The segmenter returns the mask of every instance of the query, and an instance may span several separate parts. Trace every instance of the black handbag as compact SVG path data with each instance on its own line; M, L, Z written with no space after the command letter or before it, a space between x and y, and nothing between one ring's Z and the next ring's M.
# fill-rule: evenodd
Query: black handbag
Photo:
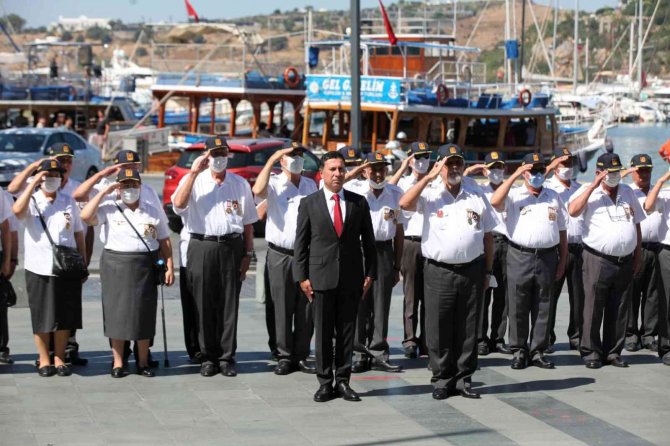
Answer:
M15 291L11 283L5 276L0 274L0 305L7 307L11 307L16 304L17 298Z
M35 205L40 221L49 241L52 246L53 257L52 274L57 277L68 280L81 280L86 278L89 274L86 264L83 257L77 249L66 246L56 245L51 236L48 230L44 219L37 205L37 202L33 195L33 200L35 201Z
M151 250L147 243L127 217L121 208L118 203L115 202L116 207L127 222L136 234L147 250L152 256L152 261L155 284L157 285L165 285L165 273L167 270L167 266L161 258L155 252Z

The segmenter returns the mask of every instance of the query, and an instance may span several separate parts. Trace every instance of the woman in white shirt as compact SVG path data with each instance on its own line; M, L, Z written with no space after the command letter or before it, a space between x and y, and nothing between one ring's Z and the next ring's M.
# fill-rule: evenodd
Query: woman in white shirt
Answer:
M60 376L69 376L71 372L64 362L66 345L71 329L82 329L82 280L70 280L52 275L53 257L52 246L40 220L41 215L48 231L55 244L75 248L85 259L84 229L76 202L70 196L63 193L60 189L65 170L58 160L46 158L39 166L34 180L27 185L12 208L15 215L25 223L24 242L26 286L35 341L39 355L39 375L44 377L51 376L56 373ZM54 365L51 364L49 354L49 335L54 332Z
M169 231L164 213L140 198L141 180L139 173L132 169L122 169L117 176L117 181L99 192L84 208L81 213L83 221L90 225L102 224L105 232L105 248L101 257L100 266L104 329L105 336L111 339L113 358L111 377L120 378L126 375L123 366L124 341L135 340L138 347L137 374L152 378L154 374L148 363L149 343L155 334L157 303L157 274L164 275L164 283L169 286L174 282L172 253L169 243ZM164 272L157 273L155 266L160 260L166 265ZM107 196L118 190L120 201Z

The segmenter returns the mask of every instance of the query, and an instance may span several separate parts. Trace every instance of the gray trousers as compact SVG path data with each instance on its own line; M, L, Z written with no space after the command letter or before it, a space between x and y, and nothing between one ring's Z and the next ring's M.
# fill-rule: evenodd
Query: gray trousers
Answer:
M555 281L552 293L553 304L552 308L550 326L550 345L555 344L557 337L554 329L555 325L557 304L564 284L567 278L567 289L569 298L570 310L570 316L567 334L571 345L578 347L580 342L583 312L584 298L584 292L582 276L583 261L582 256L583 248L581 244L568 244L568 254L564 276L560 280Z
M632 280L633 272L633 261L631 255L623 264L617 264L611 261L600 257L584 249L583 256L583 278L585 297L582 336L580 344L580 352L585 361L592 360L609 361L619 356L624 346L629 304L626 298L626 290ZM602 341L601 338L601 325L602 327Z
M279 359L295 362L304 360L308 357L311 338L313 333L313 325L311 305L300 289L292 274L293 256L268 248L267 254L268 276L274 311L274 316L276 339L276 345Z
M645 345L654 341L658 332L657 328L659 316L659 297L662 287L660 268L658 258L660 245L656 248L649 249L643 247L641 251L641 260L642 264L639 273L634 275L631 283L627 291L629 294L627 299L630 303L628 322L626 330L626 343L636 343L640 342ZM640 318L640 322L638 326L638 318Z
M670 249L664 248L659 252L658 256L662 281L662 287L659 294L658 305L658 353L661 358L665 355L670 353Z
M485 261L483 256L466 266L455 268L449 268L426 262L424 268L425 299L426 309L426 338L432 374L431 383L436 388L462 389L469 386L470 380L477 367L477 328L481 302L483 298L483 287L485 276Z
M389 315L393 285L394 271L393 267L394 259L394 251L392 242L386 243L376 243L377 263L377 276L365 299L361 300L358 310L354 346L354 361L362 361L370 357L382 361L388 361L389 355L389 346L387 340Z
M559 260L557 249L538 253L528 253L520 251L510 246L507 253L507 271L510 347L516 357L521 357L533 359L537 356L542 355L548 346L550 333L549 326L553 304L552 295L553 285ZM530 336L530 346L528 342Z
M490 288L485 291L484 300L480 314L480 320L477 337L479 345L486 345L493 348L497 345L505 343L505 336L507 329L508 308L507 299L507 269L506 260L508 245L507 239L502 236L494 235L494 245L493 274L497 282L497 288ZM489 306L491 306L490 331L490 335L487 336L489 325Z
M417 241L413 241L405 238L401 263L401 272L403 279L404 303L403 318L404 334L403 347L415 346L421 351L425 351L425 319L424 296L424 260L421 249L421 242Z
M244 250L243 238L240 237L227 242L203 241L192 238L189 243L187 254L188 275L197 311L198 325L198 341L205 363L219 364L220 361L233 362L237 346L237 329L239 302L239 294L241 289L240 272L240 265Z

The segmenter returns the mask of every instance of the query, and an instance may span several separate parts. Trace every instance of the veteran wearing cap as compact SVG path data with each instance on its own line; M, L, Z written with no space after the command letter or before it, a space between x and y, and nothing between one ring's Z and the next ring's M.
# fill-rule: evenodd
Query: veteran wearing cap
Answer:
M198 312L199 344L203 358L201 376L213 376L220 370L224 376L236 376L235 355L237 344L237 325L239 302L239 294L253 255L253 224L258 219L250 186L244 178L226 170L230 147L223 136L209 137L205 142L206 153L195 160L189 174L185 175L171 198L176 214L184 216L191 233L187 255L189 279Z
M415 358L420 355L428 353L425 340L425 321L423 268L424 260L421 250L421 238L423 230L423 215L417 211L403 219L404 240L401 264L401 272L403 279L404 302L403 307L403 324L404 330L403 345L405 356L409 358ZM397 184L404 193L426 176L430 165L431 148L426 142L415 142L410 144L407 151L408 157L389 181L389 184ZM408 176L402 176L408 167L412 170ZM427 188L432 188L434 184L430 183Z
M57 159L46 159L41 162L34 178L25 188L13 206L13 212L25 225L23 240L24 245L26 285L35 341L39 355L39 375L45 377L54 375L67 376L72 373L65 364L65 350L71 330L82 328L82 310L81 301L82 281L67 279L53 275L53 244L77 249L85 260L84 227L80 218L79 208L73 198L60 191L65 170ZM48 349L50 333L54 333L54 364L52 365Z
M493 241L491 233L497 222L490 205L480 192L462 185L464 161L461 149L455 145L445 145L438 149L438 161L429 174L409 189L400 201L401 208L407 211L415 211L423 215L422 252L426 260L424 268L424 286L426 309L426 336L432 373L433 399L445 399L456 392L467 398L479 398L479 394L471 390L471 377L477 369L477 330L481 300L490 276L493 259ZM426 189L427 185L439 177L442 184L442 189Z
M311 305L302 293L298 284L293 278L294 249L298 211L301 199L317 191L314 181L302 175L303 169L305 148L297 142L291 142L271 156L260 173L253 188L256 198L266 199L266 225L265 234L268 244L267 259L269 287L274 311L274 323L278 363L273 373L279 375L286 375L297 369L305 373L316 373L316 369L307 363L313 329ZM278 161L281 166L281 174L271 175L273 167Z
M528 364L542 368L553 368L554 364L543 356L549 345L550 332L549 327L553 302L551 297L554 281L564 274L567 251L567 213L560 197L555 191L543 186L545 178L545 163L540 153L532 153L525 156L520 167L506 180L497 189L491 198L491 205L498 211L507 213L506 223L509 239L507 258L507 282L510 347L514 355L511 365L512 369L524 369ZM511 188L519 177L524 179L523 185Z
M347 172L345 178L344 189L361 195L365 194L368 189L368 182L364 175L364 165L366 161L365 157L359 150L349 146L344 146L337 150L343 157L345 161L345 167Z
M388 163L381 152L367 153L365 167L365 175L368 179L368 191L364 194L369 206L375 239L377 276L370 290L370 295L361 301L358 310L354 348L354 360L351 371L357 373L364 372L370 368L388 372L399 372L402 368L389 362L389 346L387 341L389 314L393 287L399 282L400 266L403 247L403 232L402 219L399 201L403 191L396 186L387 184L386 177Z
M568 208L571 217L583 216L583 282L585 295L582 334L580 352L587 368L600 368L604 362L617 367L629 366L620 356L624 346L629 304L626 299L626 291L639 264L642 238L640 224L645 218L643 209L630 186L620 183L622 166L618 154L607 153L598 157L596 164L596 176L592 183L583 186L571 198ZM601 339L601 325L603 330Z
M137 373L146 377L153 377L154 373L148 365L149 344L155 334L157 305L157 281L155 265L160 257L165 262L164 283L170 287L174 281L172 251L168 243L169 231L164 213L140 199L141 191L141 177L136 170L125 168L120 171L115 182L99 192L85 205L81 212L82 219L91 226L105 222L105 245L100 261L100 275L102 294L104 333L111 341L113 357L111 376L118 379L124 376L124 341L135 340L137 349Z
M566 278L570 309L568 330L569 346L571 350L578 350L581 333L584 297L582 278L582 226L583 222L581 216L573 217L568 214L567 228L568 246L568 253L564 275L555 281L552 297L553 302L550 324L550 345L547 353L553 352L553 346L556 341L556 335L554 329L555 325L557 305ZM562 199L567 211L569 200L572 196L582 185L574 179L575 174L574 169L576 158L567 148L556 148L544 175L549 176L553 171L553 176L547 180L546 187L556 191Z

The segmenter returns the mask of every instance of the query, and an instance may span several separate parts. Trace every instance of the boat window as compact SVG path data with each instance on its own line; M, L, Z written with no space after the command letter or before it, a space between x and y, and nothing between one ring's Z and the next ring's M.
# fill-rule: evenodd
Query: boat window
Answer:
M407 140L411 142L418 140L417 131L415 128L415 123L416 121L414 116L404 116L399 119L397 133L404 132L407 136Z
M509 146L518 147L526 146L530 147L535 146L537 123L536 118L522 118L518 119L513 119L508 123L505 138L505 145Z
M112 121L123 121L125 120L123 114L120 109L116 106L112 106L109 111L109 120Z
M40 151L46 135L38 134L8 134L0 134L0 152L12 152L31 153Z
M373 54L379 56L385 56L389 54L390 47L375 47L373 51Z
M469 122L466 137L466 145L478 147L496 147L498 133L500 126L499 120L495 119L474 119Z

